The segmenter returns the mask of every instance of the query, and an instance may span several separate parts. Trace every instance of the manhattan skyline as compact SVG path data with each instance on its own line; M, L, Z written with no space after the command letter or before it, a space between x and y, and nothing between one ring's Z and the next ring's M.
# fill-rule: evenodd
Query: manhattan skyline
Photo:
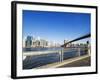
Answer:
M48 11L50 12L46 11L39 11L27 10L23 10L23 38L29 35L35 37L39 37L50 41L54 41L58 43L64 43L62 42L66 39L67 40L71 40L78 37L88 33L90 33L90 28L91 24L90 26L91 15L88 13L79 13L63 12L54 12ZM90 39L88 39L88 38L84 40L83 41L85 42Z

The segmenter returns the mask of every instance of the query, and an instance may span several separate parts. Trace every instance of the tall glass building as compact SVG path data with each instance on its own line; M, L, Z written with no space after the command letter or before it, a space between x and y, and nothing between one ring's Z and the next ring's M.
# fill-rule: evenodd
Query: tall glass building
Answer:
M32 41L33 37L31 36L27 36L25 43L25 47L28 48L32 47Z

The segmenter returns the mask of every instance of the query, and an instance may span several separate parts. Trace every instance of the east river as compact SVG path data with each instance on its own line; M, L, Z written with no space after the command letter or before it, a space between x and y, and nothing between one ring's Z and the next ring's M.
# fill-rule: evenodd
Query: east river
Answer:
M24 59L26 60L23 60L23 69L30 69L42 66L48 64L56 62L59 62L60 60L60 55L58 53L55 53L51 54L45 54L32 56L28 56ZM65 52L64 51L63 58L65 60L71 58L77 57L78 55L78 49L74 49L71 48L67 49L69 51ZM24 47L23 52L36 51L47 51L56 50L60 50L64 49L60 47L58 48L25 48ZM86 51L82 50L80 50L80 54L81 56L87 54Z

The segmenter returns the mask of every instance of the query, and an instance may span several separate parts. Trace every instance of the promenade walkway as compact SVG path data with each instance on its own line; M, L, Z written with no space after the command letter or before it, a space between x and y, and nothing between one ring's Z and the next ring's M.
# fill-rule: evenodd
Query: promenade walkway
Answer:
M65 60L62 62L58 62L46 65L38 67L36 67L41 69L42 68L54 68L67 67L75 67L86 66L90 66L91 64L90 65L91 61L90 56L89 55L86 55L77 57L71 59Z
M90 66L91 64L91 62L90 57L86 57L86 58L72 62L73 63L66 64L62 66L59 67L77 67L86 66Z

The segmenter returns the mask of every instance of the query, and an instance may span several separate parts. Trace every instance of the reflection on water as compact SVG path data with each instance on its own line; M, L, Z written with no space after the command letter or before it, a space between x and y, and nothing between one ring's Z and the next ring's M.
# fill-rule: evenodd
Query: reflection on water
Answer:
M51 54L47 54L39 55L31 56L27 56L25 60L23 60L23 69L30 69L41 66L45 65L50 63L59 62L60 58L60 55L58 53L55 53ZM68 52L64 52L63 56L65 61L66 58L67 59L72 58L78 56L78 50L76 49L68 49ZM24 47L23 52L30 51L42 51L55 50L61 50L64 48L27 48L25 49ZM85 52L87 51L81 50L80 54L81 53L80 55L84 55L88 53Z

